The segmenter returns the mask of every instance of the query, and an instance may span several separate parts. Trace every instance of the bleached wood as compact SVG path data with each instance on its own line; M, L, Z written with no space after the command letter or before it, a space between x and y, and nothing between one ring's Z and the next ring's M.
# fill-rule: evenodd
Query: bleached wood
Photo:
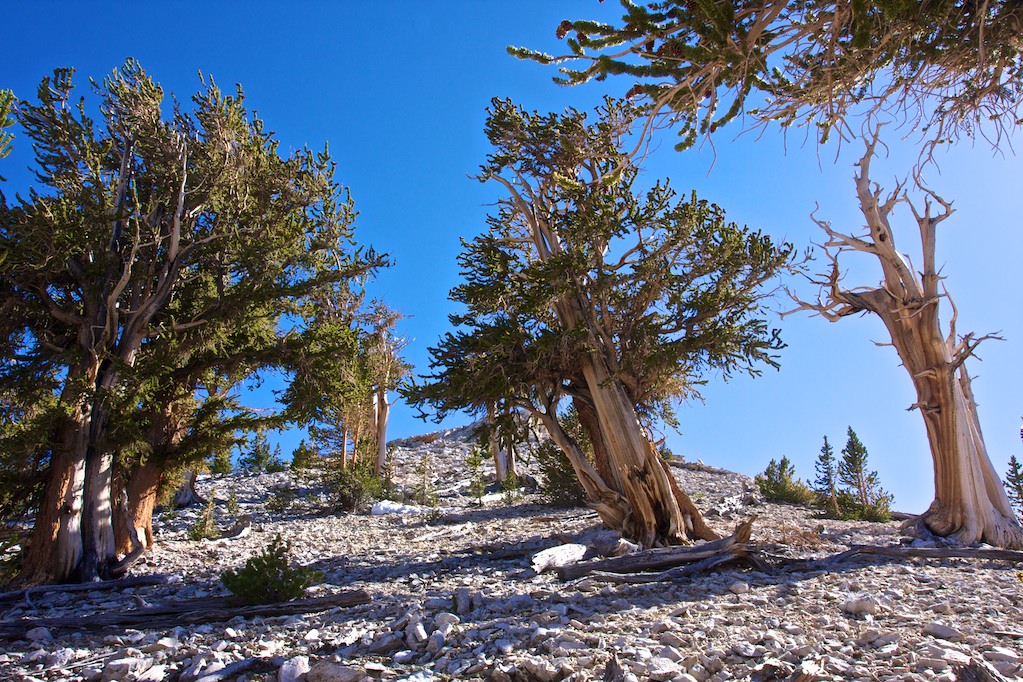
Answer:
M822 294L814 301L806 301L789 292L798 307L785 314L803 310L817 313L832 321L860 312L872 312L882 320L916 391L917 399L910 409L919 410L924 420L934 466L935 498L921 520L932 533L968 544L983 542L1006 548L1023 548L1023 532L987 453L965 363L982 341L1000 338L994 334L957 336L955 325L959 313L941 283L942 278L936 266L936 227L953 213L952 204L924 185L919 176L914 178L917 187L926 194L922 209L912 204L902 184L883 198L881 188L870 180L870 164L880 137L876 129L856 167L855 188L868 233L857 237L835 231L827 222L812 218L829 237L823 248L830 262L829 272L816 281ZM877 288L844 289L840 283L838 256L848 249L874 254L882 268L883 280ZM917 274L897 247L890 220L893 209L899 204L908 204L915 220L923 256L923 269ZM947 335L942 333L938 305L943 298L952 304L952 318Z

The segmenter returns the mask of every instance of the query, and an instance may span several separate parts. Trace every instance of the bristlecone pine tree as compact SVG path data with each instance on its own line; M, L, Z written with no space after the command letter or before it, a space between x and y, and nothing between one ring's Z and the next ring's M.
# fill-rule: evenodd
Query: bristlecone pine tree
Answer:
M832 518L841 518L841 512L838 499L836 463L833 448L825 435L822 447L816 463L816 477L814 481L814 489L820 506L824 508L827 515Z
M825 138L834 129L849 135L891 115L926 137L922 157L929 160L938 143L952 142L961 137L990 139L997 148L1023 120L1023 4L1012 0L977 3L965 0L920 3L839 1L779 2L764 0L738 3L661 0L644 5L629 3L620 22L563 21L556 32L568 45L567 54L558 57L514 47L511 53L543 63L561 63L561 83L574 84L616 76L633 80L630 95L678 128L683 149L732 120L812 126ZM983 337L956 334L954 309L947 330L939 325L939 307L945 297L935 255L936 226L951 214L951 204L916 181L928 198L922 210L911 205L922 245L918 271L896 246L889 217L896 204L909 201L900 185L886 199L869 178L869 166L877 141L876 129L859 164L855 185L867 226L866 235L843 234L818 221L829 237L825 249L833 267L823 281L824 299L799 305L831 320L866 311L880 316L917 391L916 407L924 419L934 466L935 500L920 520L931 532L966 543L984 542L1003 547L1023 548L1023 532L987 454L965 364ZM871 289L839 287L838 253L848 251L867 253L877 258L884 275L881 285Z
M457 329L431 350L433 374L406 392L413 405L431 405L440 416L455 409L481 413L490 405L522 408L540 421L571 462L591 504L606 524L648 547L714 536L654 448L643 425L655 416L672 418L674 401L695 395L694 384L705 370L756 372L757 363L772 363L779 339L758 314L764 283L791 263L791 248L725 221L720 209L701 200L679 201L665 182L641 191L636 185L639 169L624 148L637 113L620 102L607 101L591 124L581 112L545 115L526 112L509 101L493 101L485 128L493 150L479 177L505 189L487 233L465 242L459 261L465 281L451 295L468 310L451 318ZM570 399L595 449L591 465L560 422L559 407Z
M0 396L16 396L20 415L32 416L39 436L31 450L17 451L39 466L43 462L33 531L19 578L25 583L86 581L117 576L127 565L116 556L115 509L127 510L126 529L136 529L149 504L116 504L119 492L145 497L165 471L148 471L139 485L131 485L132 471L143 459L135 443L148 440L166 453L199 449L178 447L204 407L190 402L199 388L211 397L262 367L289 367L310 313L301 303L308 297L334 291L384 263L374 254L353 249L353 211L345 190L334 181L330 156L303 149L281 158L274 138L245 108L241 92L226 96L209 80L187 107L167 106L162 88L130 60L92 89L100 104L94 108L76 94L71 69L60 69L40 84L36 102L21 101L13 114L34 148L37 188L20 194L14 206L0 200ZM220 422L224 401L216 399L205 422ZM169 470L182 462L162 455L150 460ZM337 358L337 347L324 351Z

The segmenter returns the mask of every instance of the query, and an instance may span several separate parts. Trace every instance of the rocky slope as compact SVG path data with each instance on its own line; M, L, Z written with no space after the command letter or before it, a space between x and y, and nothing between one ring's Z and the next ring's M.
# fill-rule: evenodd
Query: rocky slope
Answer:
M668 582L619 584L592 577L562 583L553 573L534 574L529 554L501 551L517 543L578 536L598 524L592 511L543 506L534 493L507 500L496 494L480 509L468 500L465 432L395 442L396 480L410 488L423 480L425 457L432 486L440 493L436 508L422 513L341 515L323 511L323 488L285 473L200 480L199 491L223 502L232 494L254 521L251 534L233 540L193 541L186 537L200 510L187 510L157 519L157 548L134 573L170 574L170 584L70 594L36 592L4 608L3 619L85 616L225 593L217 578L224 569L240 566L278 532L290 542L295 560L324 572L324 580L309 591L316 596L362 588L373 597L368 604L299 616L256 618L169 629L85 631L37 628L0 645L0 680L309 680L430 680L434 679L553 680L898 680L1013 679L1023 675L1022 586L1014 564L970 559L896 559L864 555L826 569L808 564L785 568L785 557L825 557L859 544L890 545L902 542L899 525L821 520L810 509L762 503L747 493L749 477L699 466L672 467L719 533L728 534L738 521L756 513L753 541L770 562L764 571L728 568ZM283 512L268 513L264 505L283 488L294 489L296 498ZM218 518L226 528L232 520L218 503Z

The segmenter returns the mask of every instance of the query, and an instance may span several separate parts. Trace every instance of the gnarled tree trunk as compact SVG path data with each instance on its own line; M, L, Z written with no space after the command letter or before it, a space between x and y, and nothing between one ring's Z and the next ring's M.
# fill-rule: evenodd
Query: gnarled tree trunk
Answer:
M966 543L984 542L1006 548L1023 548L1023 531L1011 508L1003 486L987 455L968 375L964 364L985 337L975 338L972 333L957 338L955 304L947 335L942 334L939 318L939 299L949 298L947 291L939 291L940 276L935 263L936 226L952 213L951 204L920 184L928 196L923 213L910 204L919 229L923 261L919 274L897 249L888 216L899 202L909 202L900 185L882 202L881 189L869 181L869 167L878 139L876 132L858 164L860 170L855 179L861 211L866 219L869 234L859 237L838 233L825 221L815 220L830 238L824 248L833 263L827 281L820 282L827 295L827 302L801 303L797 310L814 310L832 321L866 310L880 316L917 392L917 401L911 408L922 412L934 465L935 499L919 521L935 534ZM879 260L885 277L881 287L871 290L846 290L840 286L837 251L854 250L874 255ZM941 213L932 216L932 201L943 207Z
M155 546L152 525L153 515L164 476L163 466L155 461L150 460L133 470L124 485L124 498L118 501L118 508L114 518L115 543L117 554L127 555L136 549L134 542L136 538L141 543L144 550L152 550ZM194 472L188 472L192 477L194 482Z
M81 525L85 468L86 430L82 425L86 415L80 414L61 427L56 440L58 445L53 451L33 529L17 582L21 585L51 584L67 581L80 562L82 551Z

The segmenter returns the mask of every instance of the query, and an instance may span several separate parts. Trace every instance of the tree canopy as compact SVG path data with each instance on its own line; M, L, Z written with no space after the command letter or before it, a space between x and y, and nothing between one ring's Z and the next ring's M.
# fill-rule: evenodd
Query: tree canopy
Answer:
M679 148L689 147L701 136L746 113L758 122L777 121L783 125L808 124L819 128L824 138L852 112L888 112L927 129L925 134L933 141L990 130L998 138L1003 130L1019 123L1023 89L1023 6L1013 0L979 3L957 0L923 2L846 0L783 2L772 0L709 2L663 0L642 4L621 0L623 15L620 22L609 24L587 20L564 20L557 29L557 36L566 40L567 54L554 56L523 48L509 48L512 54L545 63L563 64L558 82L571 85L615 75L634 80L630 95L643 97L658 112L671 114L681 138Z
M17 394L25 418L47 425L31 456L47 473L28 566L41 579L67 579L74 569L85 578L110 574L110 510L115 454L133 441L154 444L154 432L140 436L139 427L159 421L180 454L184 424L212 427L230 408L228 393L234 385L264 368L293 372L312 335L319 341L319 352L339 360L353 353L352 338L324 334L313 301L345 297L387 259L354 244L354 210L346 189L336 182L330 154L301 149L282 157L275 138L245 106L243 93L224 94L209 77L188 104L166 99L162 88L132 59L93 87L97 103L76 94L72 69L59 69L39 85L36 102L21 101L14 115L34 149L36 185L11 205L4 203L0 217L0 328L5 362L0 370L0 389L5 397ZM84 540L75 537L79 513Z

